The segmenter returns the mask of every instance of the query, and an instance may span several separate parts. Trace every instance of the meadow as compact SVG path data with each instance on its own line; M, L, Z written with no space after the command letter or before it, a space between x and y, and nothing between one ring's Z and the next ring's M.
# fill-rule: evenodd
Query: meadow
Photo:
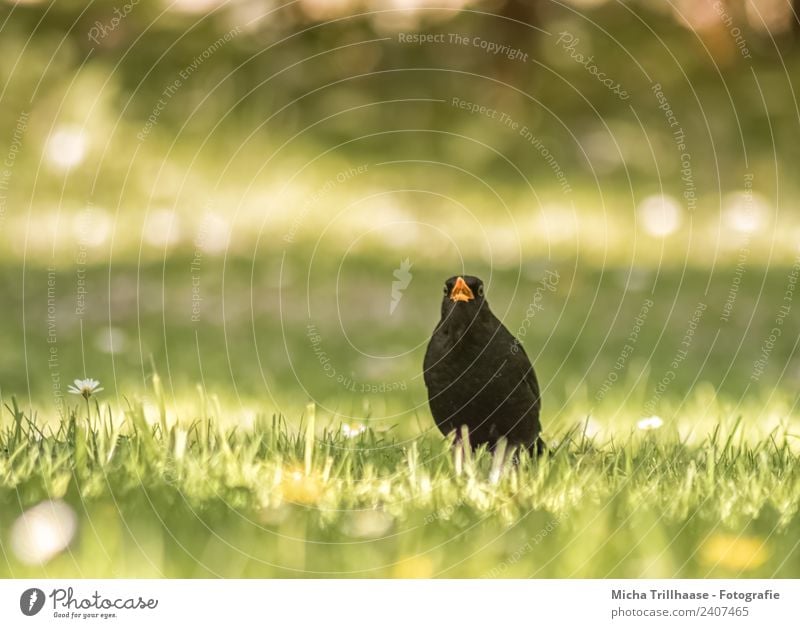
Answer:
M59 317L58 368L48 368L49 342L40 313L46 310L46 289L27 302L28 371L14 371L19 360L5 355L5 376L24 391L25 374L59 371L63 395L54 397L53 377L32 377L31 398L3 389L0 450L0 524L7 577L162 577L798 577L800 472L795 382L799 374L792 344L777 342L759 371L759 356L794 271L791 265L758 275L750 264L731 308L729 283L718 280L706 294L708 271L598 270L567 264L533 265L521 281L516 271L496 272L487 296L523 341L543 381L545 435L551 451L538 461L523 456L518 465L487 450L455 452L431 422L420 374L425 342L437 318L440 289L435 265L421 265L394 313L390 315L392 263L357 263L337 295L335 269L320 270L311 285L275 287L261 311L248 309L250 262L229 262L226 290L240 296L225 301L225 317L213 315L224 303L204 303L201 323L192 322L190 256L182 264L113 268L116 278L108 289L107 266L86 272L87 294L111 299L127 272L138 308L114 306L113 331L108 332L107 305L89 308L99 316L64 332L71 311ZM38 529L69 533L69 544L53 554L37 554ZM85 373L106 389L85 400L66 391L66 384ZM796 316L780 324L785 338L797 338ZM46 286L47 269L29 270L33 285ZM303 270L284 257L283 275L303 276ZM223 283L205 267L204 286ZM308 318L305 290L318 297ZM74 282L73 272L56 276L55 285ZM719 275L732 278L736 266L728 265ZM280 265L266 258L264 275ZM25 337L22 327L4 332Z
M377 10L353 1L141 3L114 19L114 2L0 2L0 177L0 577L800 577L800 370L797 283L800 276L797 77L800 43L785 2L701 3L457 0L432 8L422 0ZM454 447L432 424L421 369L426 344L439 316L443 281L455 273L481 276L492 309L526 348L542 384L545 455L537 459ZM88 377L100 382L85 398L69 389Z
M187 425L149 424L142 407L132 406L121 422L99 405L89 404L90 420L78 409L52 431L16 410L4 420L0 525L11 530L19 509L38 503L4 549L4 576L15 577L798 577L800 471L790 435L780 428L761 438L750 438L742 419L721 419L710 434L691 438L672 425L658 429L623 430L607 440L587 436L587 424L555 433L550 452L536 461L523 454L517 463L485 450L456 450L435 434L405 440L388 431L328 422L310 404L298 431L276 417L258 416L250 428L224 428L214 415ZM65 533L76 528L70 548L51 557L52 529Z

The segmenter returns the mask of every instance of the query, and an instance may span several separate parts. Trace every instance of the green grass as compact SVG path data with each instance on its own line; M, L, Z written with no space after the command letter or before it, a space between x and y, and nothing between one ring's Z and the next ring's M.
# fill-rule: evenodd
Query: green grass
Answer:
M754 369L783 305L795 258L782 244L773 258L762 255L769 233L752 240L741 277L735 271L741 239L729 239L720 254L696 235L658 243L631 237L622 249L593 241L570 253L571 240L551 251L531 228L521 264L496 265L475 250L463 261L459 247L444 252L418 241L351 248L338 236L315 253L306 242L279 244L284 227L273 227L251 256L246 237L224 257L219 251L203 256L199 278L203 301L199 321L192 320L192 236L199 227L190 221L181 243L167 253L152 246L137 258L141 230L131 227L112 260L103 246L90 249L85 265L77 266L71 239L41 240L25 260L9 246L0 276L8 316L0 330L0 396L9 407L0 419L0 576L11 577L307 577L311 576L566 577L799 577L800 497L798 401L800 319L790 312L758 378ZM441 280L462 264L488 281L491 307L523 342L536 366L544 394L543 424L552 455L511 465L483 450L458 462L430 419L420 373L424 347L438 316ZM43 564L22 563L13 531L22 514L47 500L63 500L75 514L78 526L72 544ZM100 379L105 389L87 422L87 407L67 394L64 414L58 412L67 382L86 375ZM394 314L389 314L393 271L406 256L412 259L414 277ZM353 387L330 378L316 352L315 337L335 368ZM665 418L662 429L646 433L636 429L637 420L652 413ZM542 277L555 269L561 276L555 291L542 288ZM369 427L356 438L345 438L342 422ZM87 290L85 311L76 312L78 283ZM310 398L317 403L313 430L305 404ZM404 387L386 392L372 387L394 383ZM695 328L692 320L700 304L706 308ZM154 391L152 372L164 375ZM54 335L47 321L55 309Z
M214 54L167 104L145 142L136 138L168 84L238 17L226 12L171 18L150 29L146 7L87 57L83 4L7 8L0 51L15 63L1 66L0 136L10 142L0 193L0 576L800 576L798 556L800 325L795 298L799 230L795 91L786 77L796 75L800 57L789 40L748 32L755 58L744 62L727 37L710 43L657 11L622 9L620 2L591 12L600 33L572 10L550 7L538 16L547 31L574 30L603 67L627 67L632 50L645 71L623 77L632 97L627 107L547 36L521 40L537 63L503 65L479 50L465 65L463 47L405 47L392 40L352 49L351 42L388 33L368 20L334 20L282 39L298 17L271 13L269 32L243 32ZM425 345L437 320L442 280L461 269L485 278L492 309L525 344L542 384L548 456L511 465L485 451L456 456L432 424L420 371ZM61 500L76 517L76 535L69 547L41 566L20 563L19 517L48 500ZM543 155L509 126L453 106L453 97L500 110L540 138L575 190L565 193ZM653 81L663 85L686 133L697 203L688 203L683 158L652 90ZM48 138L78 125L86 152L66 173L53 164ZM479 14L461 14L446 28L512 42L517 28ZM661 193L682 207L673 233L655 236L642 201ZM64 391L74 377L100 378L105 391L88 407ZM396 310L389 309L394 271L405 258L413 264L413 278ZM643 433L636 422L653 413L665 418L663 428ZM561 278L555 291L542 287L542 278L556 270ZM369 428L352 439L342 433L342 422ZM444 28L441 15L422 29ZM507 87L479 77L503 76Z
M288 257L267 254L254 261L208 259L203 269L203 314L200 323L191 322L191 258L177 254L160 264L87 265L88 308L80 322L74 314L75 272L59 264L56 274L57 343L47 342L47 269L7 264L0 275L12 317L0 330L0 340L12 350L0 354L0 497L0 576L300 577L304 576L579 577L800 577L800 489L796 338L800 332L797 316L787 318L761 378L752 380L754 364L783 299L790 265L748 266L728 322L721 319L733 277L733 267L584 267L568 259L526 261L521 273L492 269L491 306L515 333L522 326L544 271L552 265L562 274L557 291L546 292L523 341L544 385L543 424L551 455L510 465L483 450L456 462L454 453L432 424L419 374L425 342L436 320L442 266L421 261L395 315L387 316L393 270L402 252L354 258L338 282L336 264L322 264L306 282L305 248ZM63 500L77 516L76 536L70 546L42 565L21 563L13 530L22 513L48 499ZM405 382L407 389L387 392L355 391L328 378L306 329L313 322L336 369L358 383ZM83 374L99 378L106 389L87 407L80 398L66 395L63 416L58 413L52 377L57 371L61 386ZM654 302L622 369L615 370L646 299ZM110 324L128 341L112 354L99 342ZM698 302L707 306L686 354L680 352ZM647 433L637 429L637 420L654 413L664 418L664 427ZM365 425L369 429L351 439L342 432L342 423ZM48 366L50 347L58 347L58 368ZM670 370L676 378L661 392L658 384ZM607 390L602 387L611 371L619 376ZM316 400L311 429L307 399ZM474 260L469 265L487 277L489 271Z
M399 437L394 430L369 430L347 439L337 418L307 407L299 423L261 415L248 427L234 426L240 417L220 418L212 400L204 400L177 422L164 406L153 416L134 402L120 415L93 400L89 406L76 404L64 421L46 424L7 402L0 434L0 574L4 577L309 577L313 576L568 577L800 577L800 468L797 455L797 426L787 423L765 435L741 420L724 420L706 432L682 433L691 415L648 433L610 422L603 436L589 437L586 423L550 425L551 453L535 461L523 454L518 464L484 450L454 453L449 442L432 431L413 438ZM46 499L64 499L78 516L77 534L70 547L42 566L21 564L8 531L22 511Z

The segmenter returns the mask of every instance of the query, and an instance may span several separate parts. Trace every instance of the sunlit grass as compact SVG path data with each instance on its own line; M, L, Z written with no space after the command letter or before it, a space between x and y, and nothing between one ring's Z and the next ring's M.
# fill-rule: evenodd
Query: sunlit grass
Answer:
M697 438L681 438L679 425L692 422L689 416L648 430L624 426L627 420L606 421L604 436L589 437L585 420L553 426L547 436L552 449L537 461L523 452L517 461L485 450L453 452L450 441L434 433L414 438L398 438L392 430L350 430L309 406L292 421L260 414L247 429L198 405L179 422L165 416L149 420L143 406L133 403L121 415L98 403L90 405L90 419L78 405L64 421L50 424L25 414L14 402L5 410L0 437L0 538L4 576L109 576L178 575L271 576L313 575L446 576L797 576L800 480L796 449L797 423L788 423L765 436L752 432L744 420L723 419ZM78 520L75 539L68 548L51 549L65 528L50 515L46 522L56 530L46 539L20 533L21 518L54 511L62 518Z
M399 31L440 29L513 42L520 19L498 21L485 12L389 10L359 20L345 14L352 2L303 1L254 19L259 3L204 2L173 2L180 10L163 19L160 4L144 5L88 51L87 29L110 18L111 4L79 15L80 3L4 2L1 79L0 136L8 138L0 180L0 554L1 576L44 576L798 576L798 389L800 382L796 293L800 223L792 81L800 58L786 41L776 57L754 17L746 66L727 36L709 41L683 26L705 30L685 2L686 25L642 6L631 28L624 11L596 9L610 31L599 37L573 9L554 3L535 20L550 33L573 27L598 61L622 75L632 51L649 75L626 71L627 107L544 36L527 35L518 45L536 55L536 68L457 46L399 46ZM483 276L493 309L522 341L542 381L544 433L551 451L538 461L452 447L433 426L420 373L424 348L438 316L441 281L457 271ZM543 153L508 124L451 105L453 98L493 107L535 134L570 184L563 188ZM663 84L685 127L687 151L681 154L650 87ZM243 30L187 79L184 64L234 26ZM406 279L401 302L392 284L400 264ZM168 103L160 99L179 76L184 82ZM790 24L785 14L773 26L777 35ZM491 11L509 11L510 3L486 3ZM368 48L351 47L374 34Z

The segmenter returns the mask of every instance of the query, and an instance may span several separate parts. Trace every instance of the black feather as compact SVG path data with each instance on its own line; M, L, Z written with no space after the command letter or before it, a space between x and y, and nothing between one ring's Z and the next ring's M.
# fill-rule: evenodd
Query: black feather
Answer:
M478 277L464 276L463 280L469 288L473 298L469 300L452 300L451 296L459 277L447 279L442 304L441 319L434 330L424 358L424 376L431 412L438 427L445 435L455 431L458 438L462 426L467 426L471 443L475 446L485 443L492 447L504 436L511 446L522 446L541 453L543 447L539 417L541 406L539 385L532 365L522 346L493 313L483 295L483 283Z

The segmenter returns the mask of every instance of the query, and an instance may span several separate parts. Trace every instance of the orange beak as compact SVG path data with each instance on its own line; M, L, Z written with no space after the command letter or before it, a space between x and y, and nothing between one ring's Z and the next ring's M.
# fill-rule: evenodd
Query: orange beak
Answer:
M450 294L451 301L469 301L474 299L473 293L462 277L458 277L454 286Z

